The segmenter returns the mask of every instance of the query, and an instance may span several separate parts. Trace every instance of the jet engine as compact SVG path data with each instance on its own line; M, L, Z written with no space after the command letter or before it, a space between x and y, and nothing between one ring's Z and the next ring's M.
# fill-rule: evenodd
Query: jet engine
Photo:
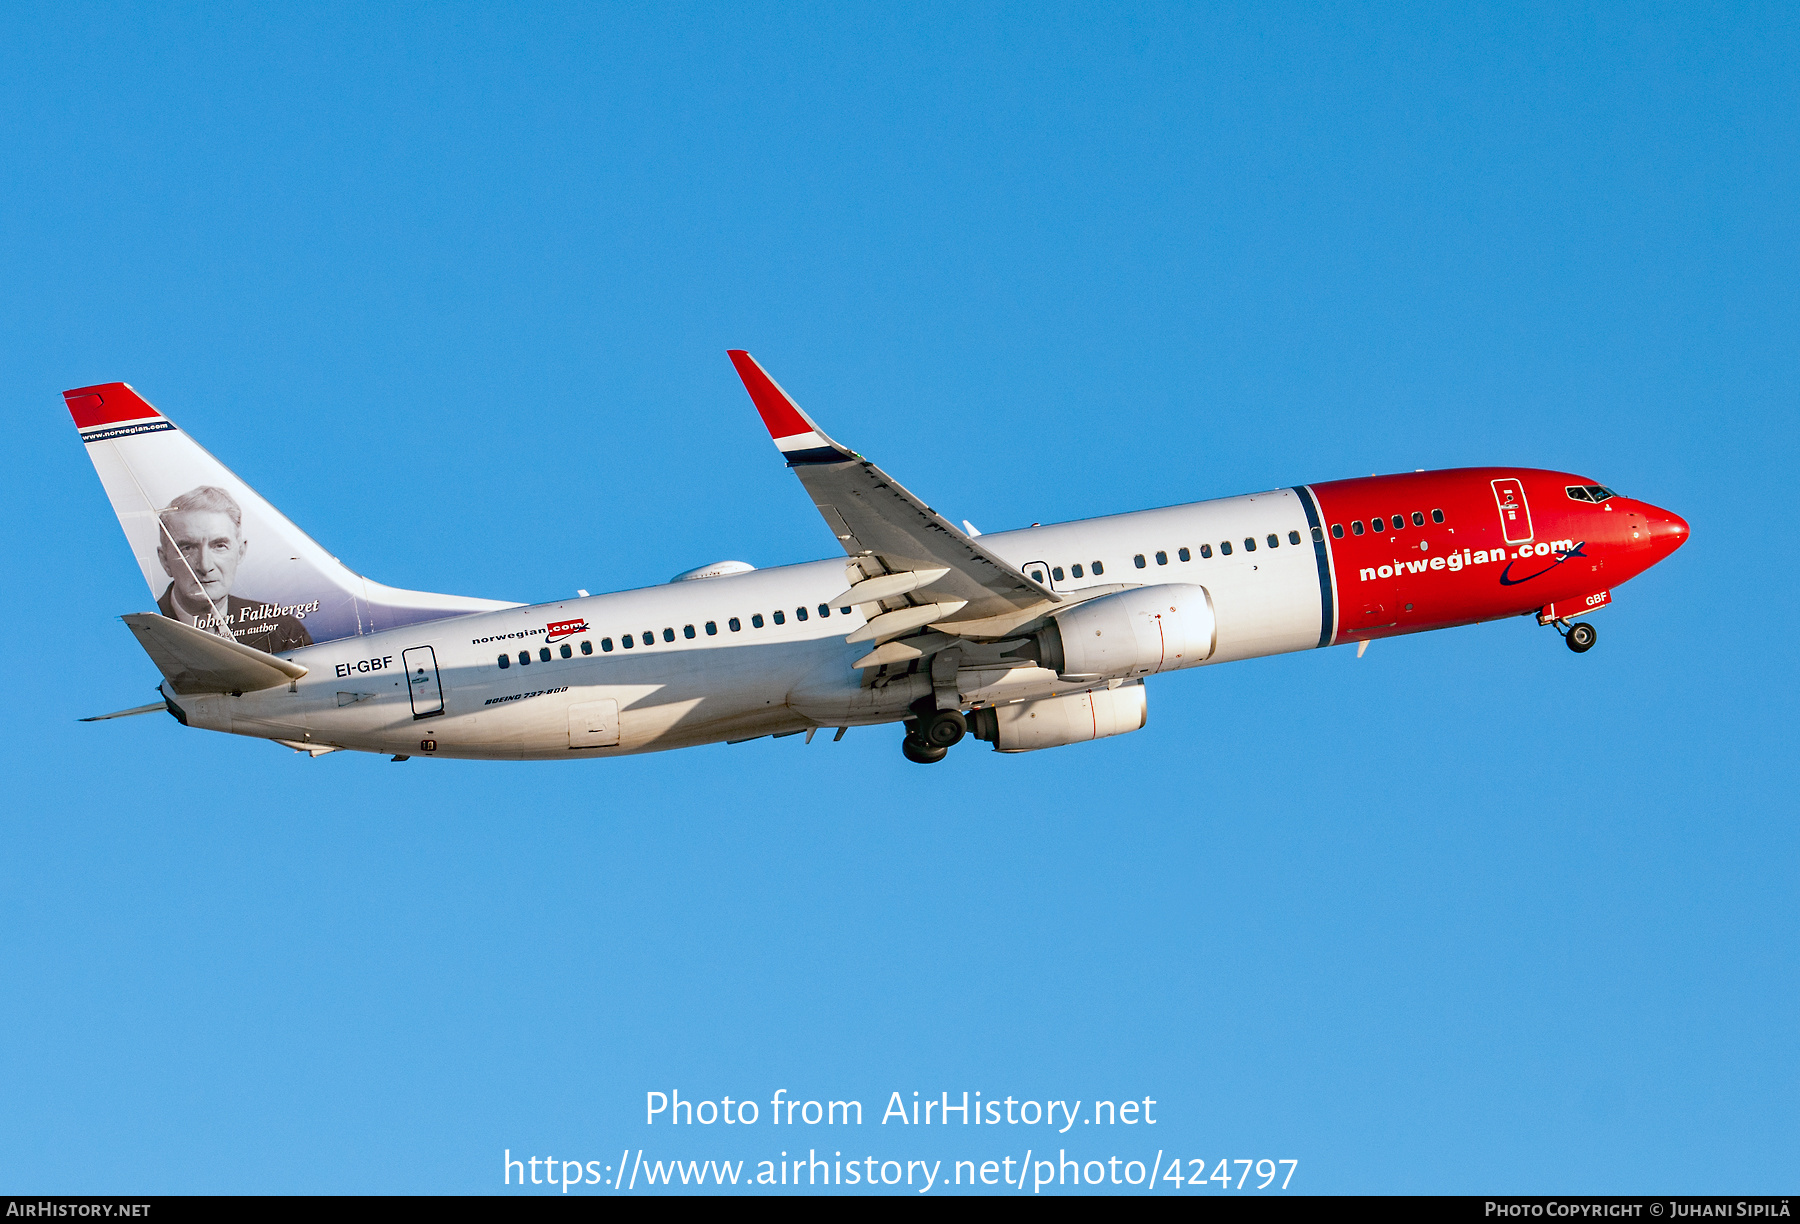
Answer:
M1162 584L1124 591L1094 599L1052 617L1049 624L1036 635L1040 662L1060 675L1132 678L1195 665L1210 657L1216 647L1217 624L1210 595L1203 586L1184 584Z
M1098 739L1137 730L1145 725L1147 715L1146 692L1141 680L1117 687L974 710L968 728L976 738L992 742L998 752L1016 753Z

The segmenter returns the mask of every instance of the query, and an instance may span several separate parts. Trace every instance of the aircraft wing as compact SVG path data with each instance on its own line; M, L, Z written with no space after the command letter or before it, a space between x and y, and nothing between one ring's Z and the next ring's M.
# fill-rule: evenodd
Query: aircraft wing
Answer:
M849 640L881 641L932 623L954 633L958 623L990 621L994 629L1060 602L1060 597L987 549L921 501L873 463L827 436L747 352L733 349L728 353L776 444L850 558L850 589L833 603L864 605L871 622Z

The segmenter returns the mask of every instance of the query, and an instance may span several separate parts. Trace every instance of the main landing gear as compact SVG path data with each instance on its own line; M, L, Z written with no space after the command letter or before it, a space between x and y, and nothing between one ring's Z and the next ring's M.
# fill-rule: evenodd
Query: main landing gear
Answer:
M906 735L902 742L902 754L910 761L923 764L937 763L945 757L948 750L963 738L967 731L967 722L958 710L925 710L905 723Z
M1570 624L1566 632L1561 627L1563 622L1556 622L1557 632L1562 633L1566 644L1570 650L1576 653L1584 653L1593 647L1597 640L1597 632L1592 625L1585 622L1577 622Z

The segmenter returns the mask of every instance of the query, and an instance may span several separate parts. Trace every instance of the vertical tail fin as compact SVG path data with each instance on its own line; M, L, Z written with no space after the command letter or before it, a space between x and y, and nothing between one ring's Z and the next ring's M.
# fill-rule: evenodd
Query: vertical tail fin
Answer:
M161 613L270 653L450 616L516 605L503 602L390 588L351 572L124 382L66 390L64 399Z

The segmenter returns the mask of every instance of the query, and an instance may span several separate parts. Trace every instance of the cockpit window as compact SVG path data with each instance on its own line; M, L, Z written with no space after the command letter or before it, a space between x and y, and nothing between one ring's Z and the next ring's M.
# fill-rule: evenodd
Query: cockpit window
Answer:
M1571 499L1599 503L1603 502L1615 496L1614 491L1605 486L1593 485L1591 486L1567 486L1564 491Z
M1574 500L1583 501L1590 501L1591 499L1585 486L1569 486L1565 488L1566 495Z

